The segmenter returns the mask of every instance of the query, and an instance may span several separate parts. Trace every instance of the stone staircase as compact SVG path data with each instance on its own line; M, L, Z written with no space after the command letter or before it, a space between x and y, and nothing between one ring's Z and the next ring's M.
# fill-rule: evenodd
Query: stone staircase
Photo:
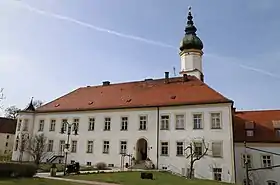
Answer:
M134 165L129 169L147 169L146 164L145 166L145 161L140 161L136 164Z

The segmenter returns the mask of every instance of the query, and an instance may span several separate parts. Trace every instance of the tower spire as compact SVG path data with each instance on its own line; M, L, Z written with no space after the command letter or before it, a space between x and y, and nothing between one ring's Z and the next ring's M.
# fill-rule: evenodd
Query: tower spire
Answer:
M33 104L33 97L32 97L30 102L28 106L25 110L26 111L35 111L35 108Z
M185 32L186 36L188 34L196 35L196 31L197 31L196 27L194 26L193 17L191 11L191 6L189 6L188 9L187 24L185 28Z

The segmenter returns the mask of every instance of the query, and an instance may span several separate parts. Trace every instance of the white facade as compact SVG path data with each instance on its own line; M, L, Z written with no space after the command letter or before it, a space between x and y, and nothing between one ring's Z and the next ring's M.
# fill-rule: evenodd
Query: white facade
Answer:
M246 151L243 143L235 143L235 154L236 174L237 178L236 180L238 184L243 184L246 176L245 177L244 155L246 154L248 157L248 161L252 169L266 167L266 165L272 165L270 166L280 165L280 155L274 155L273 153L280 154L280 143L249 143L245 144L249 147L254 148L261 150L268 151L265 152L249 149L247 147ZM276 185L280 183L280 167L269 169L265 169L250 171L249 174L250 180L252 180L252 185ZM271 151L272 153L267 153Z
M202 58L203 52L200 50L190 49L188 50L184 50L180 52L181 62L181 74L185 74L195 76L199 79L201 80L201 73L203 73L202 64Z
M36 115L28 114L24 114L20 115L19 120L29 119L28 131L33 134L42 133L50 140L53 140L53 148L49 155L50 158L54 153L59 153L59 144L61 140L67 141L67 135L60 133L62 125L62 120L65 119L70 123L78 119L79 123L78 136L71 135L69 143L72 145L72 141L77 141L77 148L75 153L71 152L68 156L68 164L73 160L78 161L82 166L90 163L93 165L99 162L104 162L107 164L114 164L115 167L120 167L120 162L121 142L126 145L126 152L141 160L138 150L141 146L137 144L140 139L145 139L147 143L146 148L147 152L147 156L159 169L166 168L178 173L181 173L187 169L189 164L188 160L183 156L177 156L177 144L183 144L183 149L195 140L199 141L203 138L209 148L207 155L195 163L194 170L195 177L209 179L214 179L213 168L221 168L221 180L234 183L235 179L232 125L231 104L215 104L210 105L166 107L154 108L128 109L119 109L109 110L54 113L36 113ZM221 157L212 157L212 142L221 142ZM212 119L212 114L220 115L220 129L211 129ZM201 129L194 129L194 116L198 116L201 121L195 121L201 124ZM121 130L122 126L122 117L127 117L127 130ZM104 131L105 123L105 118L109 123L108 118L110 118L110 131ZM109 153L104 154L104 141L109 142ZM142 122L142 129L145 128L143 119L147 117L146 130L139 130L141 118ZM13 156L13 160L17 160L19 156L19 151L14 151ZM89 123L94 121L94 131L89 131ZM88 141L93 144L93 150L91 154L86 151L91 152L91 146L88 146ZM30 160L26 153L23 160ZM184 121L179 123L178 118ZM129 162L127 157L125 162ZM163 149L162 146L168 146ZM16 136L19 131L17 130ZM163 123L167 124L161 125Z

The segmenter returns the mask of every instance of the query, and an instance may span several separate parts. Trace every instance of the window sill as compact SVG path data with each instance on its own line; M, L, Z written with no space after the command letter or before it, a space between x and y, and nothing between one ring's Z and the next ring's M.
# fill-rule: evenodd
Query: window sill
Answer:
M169 131L169 129L161 129L159 130L165 131Z
M140 129L137 131L147 131L147 129Z
M93 130L87 130L90 131L95 131Z
M175 128L175 130L185 130L185 128Z
M112 131L110 130L105 130L105 129L102 131Z
M109 154L109 152L103 152L103 154Z
M203 130L203 128L193 128L193 130Z
M184 155L183 154L177 155L179 154L175 155L178 157L184 157Z
M211 156L214 158L223 158L223 156Z
M169 157L169 155L167 154L162 154L159 156L165 157Z
M222 130L222 128L211 128L211 130Z
M94 153L92 152L86 151L88 152L85 153L90 154Z
M122 129L119 131L129 131L126 129Z

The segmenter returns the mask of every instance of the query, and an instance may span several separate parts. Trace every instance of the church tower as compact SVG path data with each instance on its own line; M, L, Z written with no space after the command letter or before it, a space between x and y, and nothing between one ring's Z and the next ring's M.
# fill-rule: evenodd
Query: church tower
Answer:
M185 74L195 76L199 79L203 81L202 61L202 57L203 53L202 48L203 50L203 44L199 37L196 34L197 29L194 25L193 18L191 11L191 7L189 7L189 10L187 19L187 24L185 28L185 35L180 44L180 52L179 54L181 58L181 69L180 74L184 75Z

